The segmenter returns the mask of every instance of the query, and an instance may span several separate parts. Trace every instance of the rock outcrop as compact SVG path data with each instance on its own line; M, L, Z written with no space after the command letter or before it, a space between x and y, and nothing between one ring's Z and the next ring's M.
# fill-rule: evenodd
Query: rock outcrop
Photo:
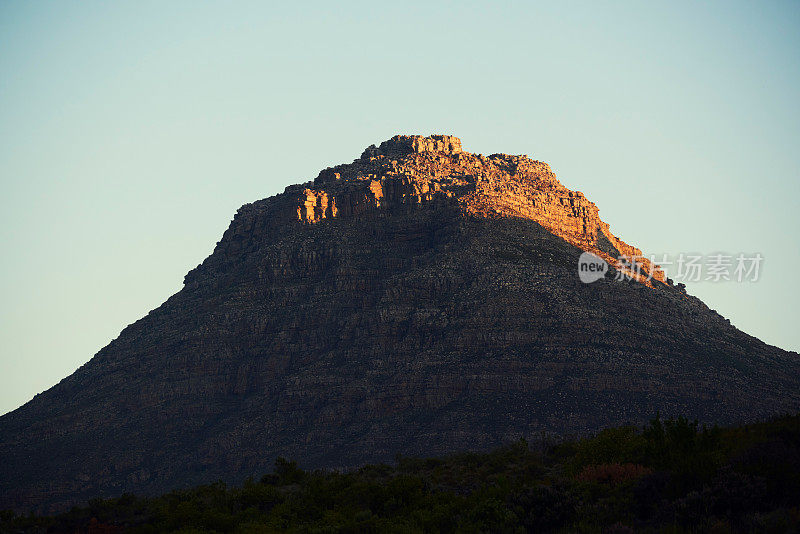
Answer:
M368 149L352 163L323 170L314 180L286 188L284 193L242 207L211 255L185 277L185 288L123 332L71 376L0 420L0 508L55 510L90 497L126 492L154 493L216 479L235 482L267 472L278 455L295 459L305 466L342 468L393 458L396 453L432 455L462 449L488 448L517 437L584 432L623 422L642 422L658 411L720 423L751 420L800 408L800 364L796 355L765 344L731 326L728 321L654 272L653 280L579 282L576 270L578 256L587 249L613 263L617 256L641 253L612 234L586 196L563 187L546 164L521 156L464 153L457 137L398 136ZM656 269L642 261L645 275Z
M301 222L314 223L335 217L351 217L378 209L397 209L431 201L438 197L455 199L464 214L482 217L519 217L532 220L573 245L592 252L620 268L618 257L636 258L638 269L631 273L634 278L650 278L666 283L662 271L651 266L640 250L625 243L612 234L608 225L600 219L597 207L580 192L567 189L558 180L547 164L521 156L498 154L487 156L463 152L460 139L449 135L417 136L398 135L380 144L368 147L359 158L352 163L325 169L311 183L287 187L283 201L292 203L291 213Z

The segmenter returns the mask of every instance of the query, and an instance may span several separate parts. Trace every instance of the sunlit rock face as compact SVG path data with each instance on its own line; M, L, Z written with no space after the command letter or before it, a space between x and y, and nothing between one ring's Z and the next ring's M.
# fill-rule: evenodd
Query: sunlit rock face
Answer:
M485 217L520 217L534 221L568 242L614 263L619 255L640 257L642 252L618 239L610 232L609 226L600 219L597 207L580 192L567 190L558 180L547 164L524 156L494 154L488 157L463 151L460 139L448 135L420 136L397 136L366 149L360 158L352 163L323 170L312 184L287 188L287 194L297 193L296 219L310 224L338 216L351 216L378 208L388 209L428 202L437 197L456 199L460 210L466 215ZM649 261L641 258L642 271L651 275ZM660 270L653 269L652 276L658 281L665 281Z
M692 416L708 422L746 421L800 408L800 367L797 354L771 347L731 326L723 317L662 279L616 282L609 277L583 285L576 272L579 254L589 250L612 263L617 255L640 253L613 235L589 199L562 186L546 164L521 156L465 153L458 138L443 136L398 136L365 150L354 162L323 170L313 181L288 187L284 193L242 207L210 256L186 276L184 289L124 331L75 373L0 421L0 508L56 510L93 496L160 492L218 478L234 483L269 471L277 455L296 459L305 467L345 468L375 461L390 461L397 453L433 455L464 449L485 449L519 437L585 432L622 422L642 422L655 414Z

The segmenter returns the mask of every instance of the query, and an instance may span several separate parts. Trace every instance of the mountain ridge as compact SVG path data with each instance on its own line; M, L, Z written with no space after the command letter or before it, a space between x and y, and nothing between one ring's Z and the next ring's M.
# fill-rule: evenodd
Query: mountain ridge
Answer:
M372 209L413 205L444 198L455 199L464 213L488 218L516 216L535 221L562 239L593 253L626 272L629 277L651 286L651 280L668 283L662 271L651 264L640 249L626 243L612 234L609 225L600 219L598 207L579 191L571 191L563 186L546 163L521 156L496 153L489 156L464 152L459 138L448 135L396 135L378 146L372 145L350 164L343 164L323 169L313 181L287 186L283 193L242 206L218 246L226 240L240 242L257 226L251 217L254 205L276 204L266 208L272 218L268 225L280 228L293 221L316 223L327 218L358 215ZM620 254L630 260L629 265L619 264ZM192 270L185 279L190 281L197 270ZM232 243L228 252L235 252L237 245Z

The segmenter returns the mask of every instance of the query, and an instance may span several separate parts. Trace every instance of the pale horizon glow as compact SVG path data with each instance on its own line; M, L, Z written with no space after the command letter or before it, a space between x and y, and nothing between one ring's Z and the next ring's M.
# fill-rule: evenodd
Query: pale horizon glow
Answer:
M800 228L800 3L752 2L570 4L427 2L377 3L147 2L6 2L0 3L0 203L2 219L0 277L0 414L13 410L75 371L123 330L181 288L184 274L210 254L238 207L313 178L324 167L354 160L365 147L400 133L456 135L470 152L525 154L549 164L565 187L586 193L616 236L650 253L759 253L765 257L756 283L689 283L687 288L745 332L784 349L800 351L800 282L791 269L800 264L797 233Z

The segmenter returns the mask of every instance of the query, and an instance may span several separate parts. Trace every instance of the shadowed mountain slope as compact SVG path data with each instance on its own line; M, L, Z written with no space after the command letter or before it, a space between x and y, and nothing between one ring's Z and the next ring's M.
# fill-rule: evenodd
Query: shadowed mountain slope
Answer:
M234 481L269 471L277 455L297 459L302 466L342 468L391 459L396 453L431 456L464 449L486 449L522 436L584 432L623 422L642 422L656 413L683 414L709 422L749 421L800 408L800 361L798 355L769 346L731 326L727 320L655 273L653 280L618 282L608 277L589 285L579 282L577 258L586 249L608 260L640 251L616 238L584 195L563 188L546 164L520 156L481 156L463 152L459 139L447 136L399 136L369 149L353 163L324 170L312 183L288 187L284 193L242 207L210 257L186 276L185 288L123 332L75 373L0 420L0 508L58 510L91 496L158 492L217 479Z

